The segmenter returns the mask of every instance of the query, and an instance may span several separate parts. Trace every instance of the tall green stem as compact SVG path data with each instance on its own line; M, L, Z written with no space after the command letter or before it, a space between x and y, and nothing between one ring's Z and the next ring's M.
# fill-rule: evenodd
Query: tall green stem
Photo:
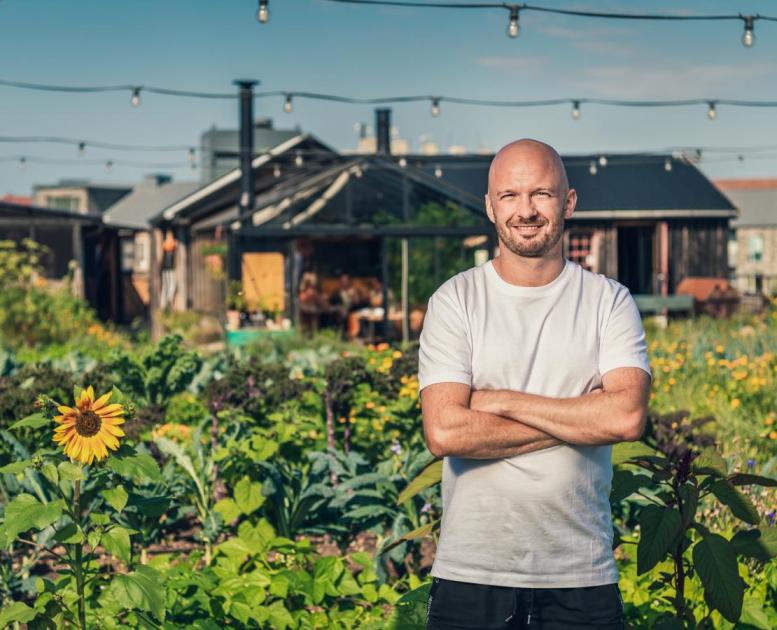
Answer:
M74 546L74 564L73 568L76 580L76 584L78 599L78 619L81 630L86 630L86 618L84 588L84 578L82 562L82 554L83 550L82 543L76 543ZM80 480L74 481L73 506L73 513L75 517L77 527L81 527L80 486Z

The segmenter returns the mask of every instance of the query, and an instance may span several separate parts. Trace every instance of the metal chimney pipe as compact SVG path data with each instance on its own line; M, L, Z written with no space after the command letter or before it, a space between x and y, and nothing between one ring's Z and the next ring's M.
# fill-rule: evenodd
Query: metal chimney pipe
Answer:
M385 108L380 108L375 110L376 116L376 138L377 142L376 151L377 154L390 155L391 153L390 143L391 109Z
M253 107L253 87L259 83L254 80L237 80L233 82L239 86L240 108L240 146L239 150L241 174L241 193L238 204L241 217L248 209L253 209L254 201L254 193L253 172L251 167L254 148Z

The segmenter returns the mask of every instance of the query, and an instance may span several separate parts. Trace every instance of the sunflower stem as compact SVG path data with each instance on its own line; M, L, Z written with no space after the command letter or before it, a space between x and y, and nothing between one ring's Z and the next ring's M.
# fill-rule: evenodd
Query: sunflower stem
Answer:
M84 576L82 562L82 543L76 543L74 546L74 561L73 568L76 580L76 584L78 599L78 619L81 630L86 630L86 619L84 589ZM74 480L73 507L73 513L75 517L75 523L77 527L81 527L81 508L80 504L81 492L80 480Z

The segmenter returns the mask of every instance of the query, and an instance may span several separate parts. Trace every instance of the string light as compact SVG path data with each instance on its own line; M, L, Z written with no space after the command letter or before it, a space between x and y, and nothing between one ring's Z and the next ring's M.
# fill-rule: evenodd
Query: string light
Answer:
M597 174L597 167L596 162L592 160L589 165L589 172L592 176Z
M436 178L442 178L443 174L443 170L441 166L437 163L434 170L434 174Z
M742 38L742 43L745 47L749 48L753 46L755 42L754 27L754 16L743 16L744 24L744 32Z
M267 23L270 17L269 12L268 4L268 0L259 0L259 7L257 15L257 20L261 23Z
M132 94L131 101L131 105L136 108L140 106L141 102L140 96L140 92L141 88L135 87Z
M20 157L19 162L19 169L21 170L25 170L26 166L26 158L24 157Z
M301 152L300 151L296 151L294 162L295 166L299 167L303 166L304 162L304 160Z
M111 160L107 160L105 164L106 171L110 173L112 170L113 166L113 162Z
M406 168L407 164L407 162L406 158L402 157L398 160L398 166L399 164L400 168Z
M284 112L289 113L293 112L292 94L287 94L285 98L284 104L283 107Z
M281 169L280 165L276 164L273 169L273 175L276 179L281 177L282 172Z
M708 104L708 109L707 116L709 120L713 120L716 119L717 115L715 102L711 101Z
M82 141L78 143L78 154L79 156L83 156L85 155L86 147L86 143Z
M520 32L519 19L519 8L516 6L510 6L510 16L508 25L507 29L507 33L508 37L513 38L517 38Z
M573 107L571 112L571 116L573 120L577 120L580 119L581 114L580 107L580 101L578 100L574 100L573 103Z
M664 165L664 170L667 172L671 172L673 167L672 168L672 163L671 158L667 157L665 160Z
M438 117L440 114L440 97L432 97L431 114L432 117Z
M188 157L189 163L193 165L195 164L196 156L196 152L194 148L190 148L188 151Z
M605 155L601 155L598 159L599 166L604 167L606 167L608 163L607 157Z

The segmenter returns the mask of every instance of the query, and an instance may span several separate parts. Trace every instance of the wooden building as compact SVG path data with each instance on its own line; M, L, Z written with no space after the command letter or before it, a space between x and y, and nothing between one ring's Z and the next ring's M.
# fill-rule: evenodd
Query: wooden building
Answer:
M297 283L308 259L316 259L332 272L348 260L350 273L377 273L387 278L385 247L387 239L449 237L483 244L492 254L496 243L495 232L483 209L490 155L403 156L339 154L309 134L299 134L253 160L256 199L253 209L241 215L237 203L240 192L240 172L238 168L178 201L153 218L152 302L158 304L160 286L155 287L164 236L172 233L176 241L176 308L218 313L224 309L224 282L210 277L203 253L219 241L228 244L226 264L231 277L242 280L245 295L271 295L286 314L294 318ZM571 186L578 191L579 203L564 235L566 256L591 270L620 280L635 294L671 294L684 276L726 276L728 222L737 215L733 206L694 165L669 155L564 156ZM461 225L425 226L414 220L417 209L430 201L464 208L474 219Z

